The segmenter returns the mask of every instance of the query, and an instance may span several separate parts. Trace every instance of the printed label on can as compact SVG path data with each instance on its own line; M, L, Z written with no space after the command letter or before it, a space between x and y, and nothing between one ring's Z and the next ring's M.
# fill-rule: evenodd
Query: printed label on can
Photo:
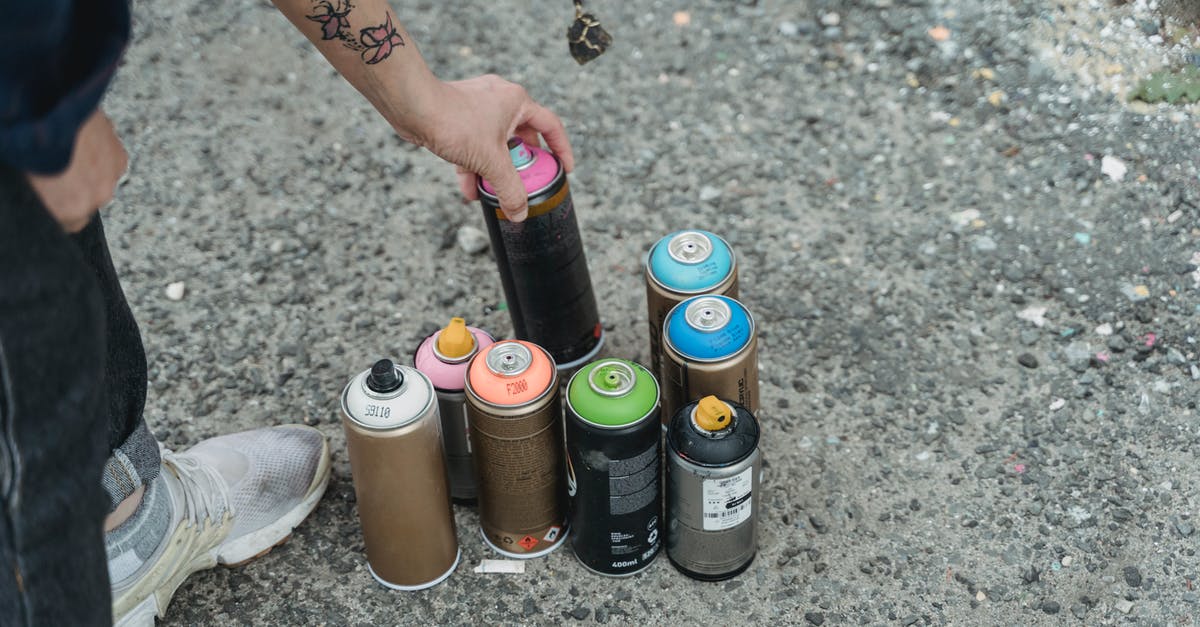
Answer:
M705 531L718 531L735 527L750 518L752 509L753 466L732 477L703 480L703 527Z
M543 538L544 541L549 542L554 542L558 537L561 531L561 526L551 526Z

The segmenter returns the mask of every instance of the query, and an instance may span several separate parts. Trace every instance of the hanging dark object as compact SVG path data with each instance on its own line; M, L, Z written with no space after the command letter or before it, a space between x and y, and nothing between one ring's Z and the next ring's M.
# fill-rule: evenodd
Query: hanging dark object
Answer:
M612 42L612 37L592 14L583 12L582 0L573 0L575 9L576 17L567 32L570 55L581 65L593 60L604 52Z

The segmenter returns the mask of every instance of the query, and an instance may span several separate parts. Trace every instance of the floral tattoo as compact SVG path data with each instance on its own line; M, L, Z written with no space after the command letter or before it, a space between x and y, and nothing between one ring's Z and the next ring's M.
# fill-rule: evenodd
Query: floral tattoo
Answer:
M349 0L337 0L336 6L329 0L315 0L314 13L305 17L320 24L322 41L339 40L345 47L360 53L365 63L373 65L385 60L396 47L405 46L405 42L393 23L390 13L386 14L385 22L377 26L360 29L358 39L353 36L349 16L354 6Z

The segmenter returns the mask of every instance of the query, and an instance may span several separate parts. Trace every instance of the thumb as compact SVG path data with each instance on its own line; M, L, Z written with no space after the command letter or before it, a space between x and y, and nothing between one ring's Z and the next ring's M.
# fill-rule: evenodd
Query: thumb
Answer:
M502 212L513 222L522 222L527 216L528 211L526 190L516 169L513 165L508 152L505 150L494 153L487 165L480 173L484 178L492 184L499 200Z

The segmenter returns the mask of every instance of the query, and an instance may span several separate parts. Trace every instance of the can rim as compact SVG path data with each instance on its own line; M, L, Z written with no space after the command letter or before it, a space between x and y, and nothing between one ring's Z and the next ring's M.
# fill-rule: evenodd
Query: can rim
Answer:
M649 262L654 250L663 243L666 237L661 238L646 253L643 260L646 275L653 283L669 293L684 295L697 295L711 292L718 286L730 280L731 277L736 276L738 265L736 253L724 238L714 233L710 233L710 235L724 244L729 251L731 260L730 268L726 275L719 281L707 288L692 290L678 290L667 286L655 276ZM695 231L695 229L682 231L678 234L686 232Z
M699 363L719 363L737 357L746 351L757 342L757 324L753 313L740 300L725 296L738 304L746 314L750 325L749 339L738 350L718 358L699 358L685 354L677 348L671 338L670 334L666 332L666 326L675 310L687 301L682 301L671 308L664 319L661 335L663 346L675 354L689 361Z
M607 425L594 422L577 412L570 398L570 390L571 382L583 371L581 369L573 373L566 386L566 392L563 396L568 416L576 417L583 423L603 430L616 431L636 427L647 421L657 410L661 411L662 386L651 372L651 380L655 382L656 391L655 402L647 412L642 417L623 425ZM604 361L619 361L614 359ZM648 373L649 370L642 366Z
M547 150L543 150L544 153L552 157L555 161L557 166L557 170L554 177L544 186L535 190L527 190L526 194L528 198L533 198L544 193L558 183L561 179L565 178L565 171L561 160L553 153ZM498 196L485 190L482 184L483 178L477 175L476 186L481 198L499 203ZM526 168L530 167L534 161L532 161L524 167Z
M406 427L417 421L420 417L427 413L430 407L437 399L436 389L427 375L416 368L393 362L397 369L404 368L417 374L427 385L431 392L426 403L418 413L403 422L396 424L384 426L367 424L350 413L347 404L347 398L353 386L357 383L364 392L371 398L378 400L388 400L400 396L401 392L406 389L408 373L405 373L405 383L392 392L381 394L369 389L365 382L370 369L365 370L354 376L344 389L340 399L340 404L343 415L357 426L367 430L381 432L389 431Z
M494 403L485 399L474 390L469 373L464 378L464 391L469 392L468 399L486 406L510 410L531 406L541 401L552 391L556 389L561 378L557 368L551 368L553 374L549 386L534 398L519 404L510 405ZM547 350L539 345L530 342L530 344L546 355L552 365L555 363L552 356ZM498 343L507 340L500 340Z

